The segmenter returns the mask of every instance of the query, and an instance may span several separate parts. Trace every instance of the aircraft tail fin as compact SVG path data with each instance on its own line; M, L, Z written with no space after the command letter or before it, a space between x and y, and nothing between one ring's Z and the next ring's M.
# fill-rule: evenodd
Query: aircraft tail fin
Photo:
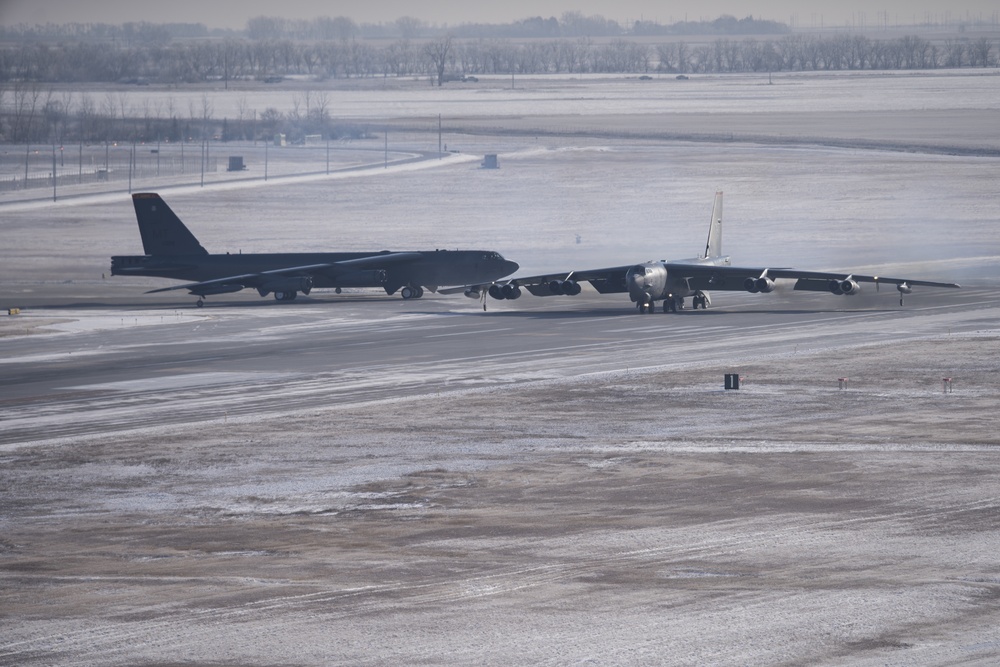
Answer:
M715 196L708 237L704 254L702 258L705 259L722 256L722 222L723 200L723 191L718 191Z
M206 250L157 193L135 193L132 197L145 255L200 255L209 254Z

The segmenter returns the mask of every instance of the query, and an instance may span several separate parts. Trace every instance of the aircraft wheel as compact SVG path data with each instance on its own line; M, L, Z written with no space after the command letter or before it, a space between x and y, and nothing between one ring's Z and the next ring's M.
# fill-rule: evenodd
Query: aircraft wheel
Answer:
M400 294L403 300L407 300L411 299L415 297L415 290L409 286L405 286L400 290Z
M296 291L292 291L286 294L286 300L290 301L294 301L295 300L297 296L297 292Z
M669 313L670 311L670 304L669 300L664 300L663 304L662 305L662 312L665 313Z
M199 309L200 308L204 306L204 300L200 298L199 298L196 303L196 305Z
M277 301L281 301L285 300L285 293L283 292L278 291L274 292L274 299Z
M422 287L418 286L414 288L415 292L413 299L414 298L421 298L423 295L424 291Z

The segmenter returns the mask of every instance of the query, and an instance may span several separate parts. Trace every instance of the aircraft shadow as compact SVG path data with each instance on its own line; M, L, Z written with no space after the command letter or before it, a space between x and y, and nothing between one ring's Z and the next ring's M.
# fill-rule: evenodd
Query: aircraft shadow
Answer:
M677 313L666 313L640 314L633 308L588 308L577 310L531 311L497 310L448 311L453 315L514 319L539 320L558 320L589 319L596 317L609 317L640 318L644 322L682 319L689 323L702 318L732 317L770 315L803 316L824 313L867 313L894 312L899 309L885 308L822 309L810 308L771 308L728 310L724 308L705 310L684 310ZM432 314L433 310L425 313Z

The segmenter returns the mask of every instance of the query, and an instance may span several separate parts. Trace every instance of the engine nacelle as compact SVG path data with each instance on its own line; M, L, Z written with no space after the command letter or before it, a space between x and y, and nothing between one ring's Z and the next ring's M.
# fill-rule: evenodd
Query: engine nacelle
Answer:
M520 297L522 293L520 289L517 285L513 284L507 284L501 287L501 293L505 299L514 300Z
M470 290L465 290L464 295L469 298L477 299L481 298L481 293L477 290Z
M902 294L908 294L912 293L912 287L904 282L896 286L897 290Z
M554 280L547 283L548 291L554 295L578 295L581 291L581 287L575 280Z
M562 282L561 290L563 294L572 296L580 294L581 290L581 287L578 282L571 280L567 280Z
M829 281L829 286L830 292L836 295L851 295L856 294L860 291L860 287L858 283L852 279L847 279L843 280L833 280Z
M311 277L305 276L299 276L295 277L277 278L269 281L260 286L258 290L261 296L265 296L269 293L274 292L282 292L286 293L297 292L301 292L308 295L313 286L313 281Z
M860 292L860 285L855 281L851 279L848 279L841 282L840 289L841 287L841 292L845 295L852 295L856 294Z
M756 279L755 283L756 291L762 293L769 293L774 291L775 287L774 281L767 277L761 277Z
M744 288L747 292L753 293L757 293L760 291L757 285L757 279L749 277L744 280L743 284Z
M502 286L494 284L489 287L488 292L489 296L495 299L499 300L503 300L506 298L503 292Z

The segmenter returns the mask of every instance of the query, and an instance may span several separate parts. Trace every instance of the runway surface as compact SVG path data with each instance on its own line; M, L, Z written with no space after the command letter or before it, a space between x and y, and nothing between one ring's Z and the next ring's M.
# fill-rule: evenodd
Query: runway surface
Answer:
M245 415L282 415L306 409L422 395L435 396L476 387L502 386L605 372L748 361L772 354L826 350L837 356L839 348L972 331L996 324L1000 298L993 289L920 290L899 307L894 290L859 298L799 294L777 297L730 294L717 295L715 309L638 315L624 296L523 298L514 303L489 302L485 313L474 300L437 296L409 303L386 297L319 297L289 305L270 302L218 302L206 308L87 308L44 311L43 321L66 315L65 332L0 339L0 380L4 387L0 444L13 445L167 424L188 424Z

